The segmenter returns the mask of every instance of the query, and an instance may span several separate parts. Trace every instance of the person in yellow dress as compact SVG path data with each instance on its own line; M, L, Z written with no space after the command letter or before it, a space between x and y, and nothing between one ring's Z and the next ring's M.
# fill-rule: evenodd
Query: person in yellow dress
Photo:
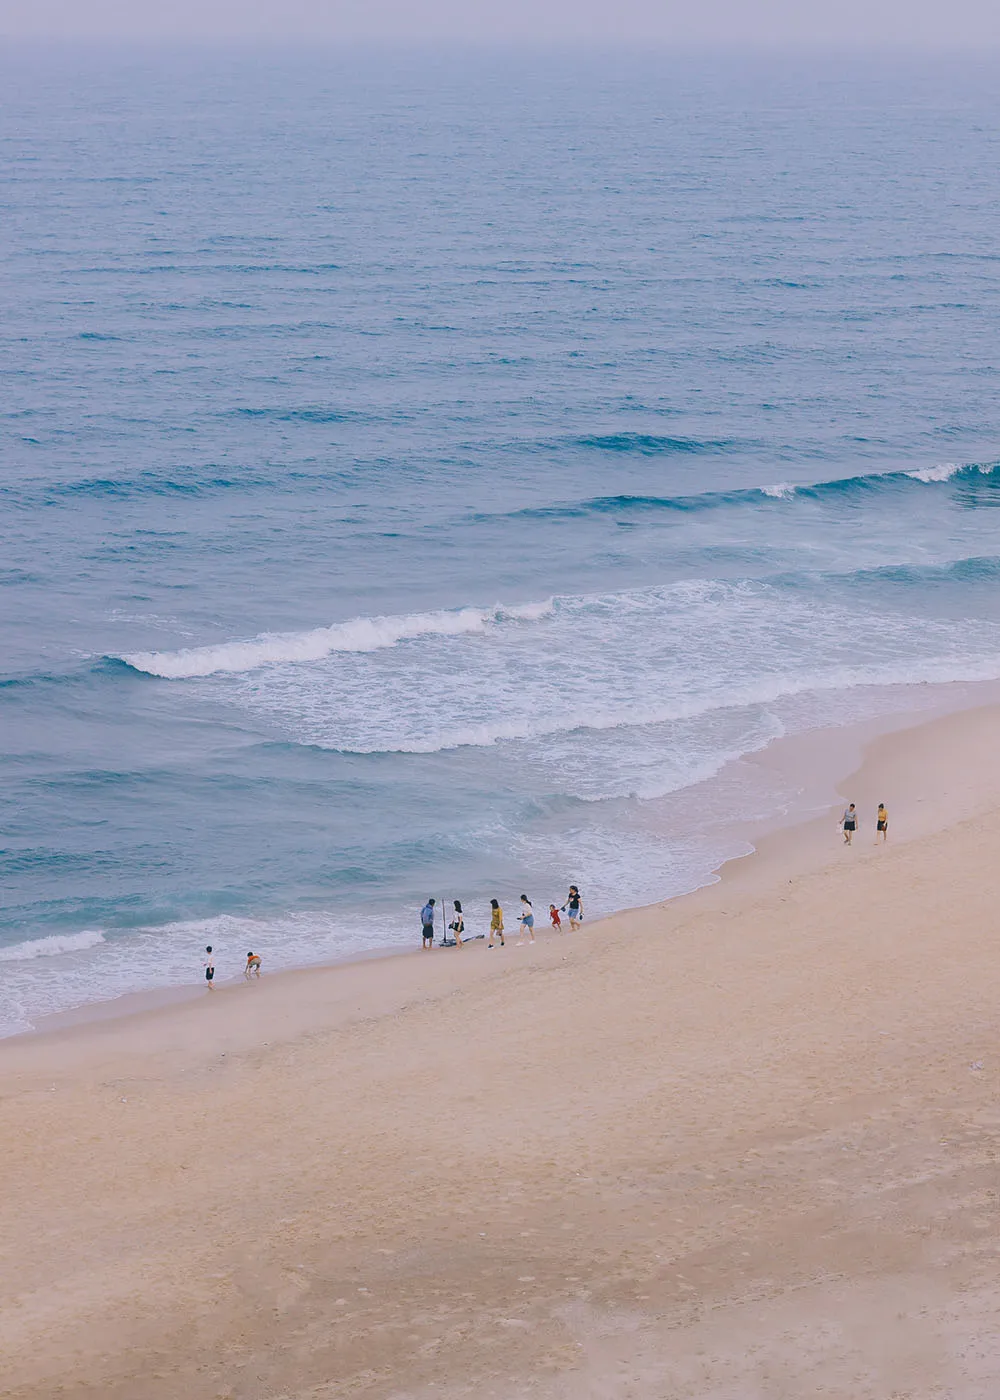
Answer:
M491 919L488 948L493 948L495 936L499 936L500 946L505 946L503 912L498 900L494 898L491 902Z

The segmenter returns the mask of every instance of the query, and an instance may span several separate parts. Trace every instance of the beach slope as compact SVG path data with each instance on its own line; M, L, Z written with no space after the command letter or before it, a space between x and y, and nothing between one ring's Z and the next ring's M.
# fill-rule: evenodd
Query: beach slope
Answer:
M4 1142L0 1212L0 1394L7 1400L241 1400L519 1396L739 1400L779 1397L994 1397L1000 1372L998 1250L1000 867L1000 710L982 710L881 739L848 790L866 815L884 795L894 814L890 846L875 848L869 821L847 852L826 817L808 834L777 835L708 891L528 947L412 955L278 977L119 1019L82 1024L0 1045L0 1117Z

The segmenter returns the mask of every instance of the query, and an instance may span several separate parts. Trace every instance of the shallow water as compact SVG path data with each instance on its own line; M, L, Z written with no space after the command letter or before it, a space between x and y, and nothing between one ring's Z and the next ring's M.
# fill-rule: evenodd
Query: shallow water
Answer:
M43 1011L197 974L205 941L236 971L251 944L275 966L413 938L424 897L464 897L474 923L494 892L512 907L525 887L540 908L578 881L593 913L693 888L732 850L731 821L796 799L710 779L782 733L908 706L917 683L1000 678L1000 398L996 395L998 86L995 64L734 63L637 57L80 54L33 51L3 58L3 456L0 581L3 1027L22 1027ZM682 828L674 818L693 784L708 781Z

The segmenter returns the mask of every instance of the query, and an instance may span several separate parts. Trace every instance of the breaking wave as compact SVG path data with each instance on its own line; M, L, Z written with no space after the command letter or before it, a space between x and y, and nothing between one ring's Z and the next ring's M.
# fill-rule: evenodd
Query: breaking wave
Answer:
M54 935L0 947L0 962L12 962L29 961L39 958L84 951L105 942L104 934L98 930L84 930L78 933L66 935Z
M393 646L400 642L426 636L442 636L478 633L509 623L539 621L554 612L554 599L543 602L509 606L497 605L491 609L470 607L456 610L378 617L362 617L300 633L266 634L253 639L167 652L137 652L118 657L133 669L169 680L202 677L222 672L243 673L271 664L316 661L336 652L369 652Z

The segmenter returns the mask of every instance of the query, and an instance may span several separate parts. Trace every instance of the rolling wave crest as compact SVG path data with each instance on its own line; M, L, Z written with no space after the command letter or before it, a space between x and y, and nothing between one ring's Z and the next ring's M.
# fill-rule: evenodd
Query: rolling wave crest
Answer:
M508 606L498 605L491 609L473 608L379 617L362 617L300 633L264 635L255 638L169 652L135 652L119 658L135 670L168 679L196 678L224 672L241 673L277 663L317 661L335 652L371 652L424 636L443 636L476 633L511 622L534 622L553 613L554 601Z
M0 948L0 962L13 962L30 961L38 958L83 951L105 942L104 935L98 930L84 930L76 934L56 935L26 941Z
M801 484L781 482L746 488L667 496L640 494L623 494L521 509L510 513L504 518L534 518L559 519L603 515L663 512L690 513L744 505L778 507L801 498L822 501L848 500L877 493L914 490L945 485L999 487L1000 483L1000 462L978 464L941 464L909 470L893 470Z

